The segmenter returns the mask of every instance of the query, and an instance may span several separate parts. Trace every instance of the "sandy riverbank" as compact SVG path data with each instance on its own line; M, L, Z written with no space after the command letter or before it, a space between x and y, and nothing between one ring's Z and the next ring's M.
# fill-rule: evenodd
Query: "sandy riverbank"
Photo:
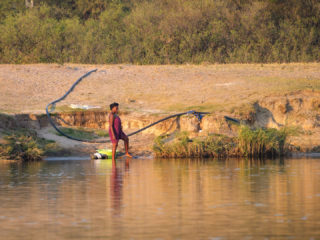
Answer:
M265 64L195 65L145 66L123 65L86 65L66 64L0 65L0 112L11 115L24 113L29 114L43 114L46 104L63 95L73 82L86 72L97 67L98 71L83 81L67 99L57 106L57 111L65 111L67 106L74 104L99 106L105 110L109 103L115 101L119 102L126 115L124 122L129 132L132 121L137 126L143 126L149 122L145 119L156 119L173 112L189 110L210 111L215 116L231 115L248 121L253 125L261 127L280 127L287 124L302 127L303 134L297 138L291 138L293 143L305 149L312 149L320 144L320 64L316 63L306 64ZM36 127L40 135L46 138L54 140L66 147L76 149L82 149L85 153L102 146L86 144L80 144L55 135L48 127ZM153 137L162 132L160 131L137 135L131 139L132 149L136 149L136 154L150 154ZM205 118L203 125L209 133L221 130L221 120L211 116L211 118Z

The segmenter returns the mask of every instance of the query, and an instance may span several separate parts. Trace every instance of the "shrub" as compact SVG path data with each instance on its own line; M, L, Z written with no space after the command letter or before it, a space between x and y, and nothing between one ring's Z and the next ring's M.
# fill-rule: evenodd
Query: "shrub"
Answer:
M320 23L320 2L315 0L305 1L297 0L271 1L251 0L245 1L221 0L203 0L199 1L189 0L180 1L176 0L150 0L128 1L94 0L67 0L63 1L43 0L35 1L34 9L26 9L22 0L0 0L0 63L71 62L78 63L122 63L153 64L198 63L206 62L213 63L236 63L305 62L319 61L320 57L319 43L320 39L319 27Z
M237 140L239 149L241 155L249 157L272 157L285 155L288 148L287 144L287 140L288 136L298 134L298 130L296 128L288 127L284 127L279 130L272 128L264 128L252 129L247 126L241 126L238 136Z
M174 157L180 158L189 157L218 157L216 158L226 157L230 155L234 155L235 146L231 138L219 135L214 135L203 138L198 138L190 139L187 133L183 132L175 136L173 141L167 143L166 141L170 140L171 136L160 136L155 139L153 149L157 157L169 158Z
M7 132L5 132L4 143L0 144L0 157L5 157L3 158L25 161L37 161L41 160L44 155L49 153L54 150L58 150L58 147L54 141L45 140L45 139L37 137L36 132L30 130L23 129L19 130Z
M246 157L255 158L274 157L284 155L288 152L289 146L287 143L288 136L298 134L299 131L295 128L285 127L279 130L275 129L263 129L265 128L252 129L247 126L240 126L238 137L231 138L226 136L216 134L201 138L190 139L187 133L180 133L174 136L165 135L157 137L154 141L153 151L157 157L169 158L174 157L182 158L185 157L214 157L218 158L227 157Z
M311 153L312 152L320 153L320 145L316 146L311 149Z

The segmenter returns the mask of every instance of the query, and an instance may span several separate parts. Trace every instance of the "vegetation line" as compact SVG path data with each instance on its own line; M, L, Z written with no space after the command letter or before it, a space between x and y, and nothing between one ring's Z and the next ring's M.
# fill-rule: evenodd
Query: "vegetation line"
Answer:
M138 0L70 0L64 1L40 0L26 6L24 0L0 0L0 63L62 63L66 62L81 63L115 63L160 64L199 63L207 62L212 63L253 63L286 62L307 62L320 61L320 2L316 0L305 1L297 0L247 0L243 1L225 0L202 0L198 1L190 0Z
M36 132L32 130L28 129L21 129L17 130L4 131L4 138L0 145L0 158L23 161L37 161L42 160L43 156L55 154L59 152L62 153L64 150L59 147L54 141L38 137Z
M218 158L233 157L244 157L257 158L274 157L286 155L289 151L290 146L287 142L288 136L295 135L299 132L294 128L284 127L279 130L275 129L266 129L260 128L256 129L252 129L247 126L242 126L239 128L238 137L233 138L222 135L213 134L202 138L189 138L188 133L184 132L178 133L172 140L170 135L160 136L155 139L153 150L157 157L166 158L172 158L176 157L180 158L189 157L214 157Z

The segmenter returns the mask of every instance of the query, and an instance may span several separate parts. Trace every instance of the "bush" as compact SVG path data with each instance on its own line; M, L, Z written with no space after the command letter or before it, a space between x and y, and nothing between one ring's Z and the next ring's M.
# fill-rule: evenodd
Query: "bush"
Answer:
M240 154L247 157L270 157L281 156L286 154L288 149L287 138L290 136L299 134L299 129L292 127L284 127L279 130L272 128L264 128L252 129L247 126L241 126L238 136L237 140Z
M175 136L173 141L167 142L172 136L160 136L155 139L153 149L157 157L170 158L174 158L195 157L199 158L204 157L215 157L219 158L223 157L227 157L234 154L235 146L231 138L226 137L221 135L215 135L209 136L205 138L200 138L190 139L187 133L183 132Z
M272 1L248 0L244 1L222 0L211 1L207 0L196 1L192 0L150 0L128 1L94 0L70 0L64 1L42 0L36 1L34 9L25 9L23 1L11 0L1 0L0 5L0 63L31 63L40 62L49 63L53 62L98 63L174 64L179 63L239 63L304 62L320 61L320 50L319 46L320 38L319 28L320 22L320 2L315 0L305 1L296 0Z
M320 145L316 146L311 149L311 152L320 153Z
M279 130L275 129L263 129L265 128L252 129L247 126L240 126L238 137L231 138L221 135L210 135L204 138L198 138L190 139L187 133L181 133L173 137L168 135L164 136L160 136L155 139L153 149L157 157L169 158L174 157L182 158L185 157L215 157L219 158L224 157L239 157L262 158L268 157L272 158L284 155L288 152L289 146L287 143L288 136L295 135L300 132L295 128L285 127Z
M37 161L41 160L44 155L58 149L58 147L54 141L49 141L42 138L38 138L36 132L29 130L24 129L20 130L6 132L4 139L5 143L0 144L0 157L16 160L27 161Z

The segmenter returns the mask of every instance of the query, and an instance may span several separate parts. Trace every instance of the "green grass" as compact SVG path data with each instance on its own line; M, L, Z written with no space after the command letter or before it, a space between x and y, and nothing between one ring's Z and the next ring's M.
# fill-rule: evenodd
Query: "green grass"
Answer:
M238 136L237 141L238 146L240 155L248 157L273 157L281 155L285 155L288 149L287 140L288 136L296 135L300 134L297 128L288 127L284 127L279 130L272 128L262 128L252 129L247 126L241 126Z
M54 141L41 138L38 137L36 132L28 129L18 129L20 130L8 131L3 131L4 139L4 143L0 143L0 157L8 159L24 161L37 161L42 160L43 156L52 154L58 151L61 151L61 149Z
M250 102L248 103L243 103L238 106L234 106L230 109L230 113L235 114L243 118L248 118L250 115L255 113L256 111L254 107L254 103L256 102Z
M165 108L165 111L170 112L181 112L193 110L196 111L207 112L211 112L220 111L224 109L224 106L219 104L214 104L206 103L204 104L187 106L183 104L180 104L176 103L178 104L173 104Z
M190 139L187 132L182 132L174 136L173 140L171 140L172 136L166 135L157 137L154 141L153 151L157 157L166 158L202 157L214 157L218 158L227 157L245 157L256 158L273 157L285 155L288 151L289 146L287 143L288 136L298 134L297 130L293 128L285 127L279 130L275 129L266 129L260 128L256 129L252 129L246 126L241 126L239 129L238 137L231 138L226 136L216 134L205 137Z
M94 132L97 136L102 137L109 137L109 133L105 130L97 129L99 130L94 130Z
M14 119L13 116L3 113L0 113L0 120L2 121L9 120L13 120Z
M98 129L92 129L78 128L74 128L63 127L59 128L62 132L75 138L86 140L91 140L96 139L100 137L108 137L109 135L107 131L106 130ZM59 136L62 136L62 134L58 132L55 131L53 132Z
M212 112L219 111L223 110L223 106L218 104L203 104L199 105L195 105L189 106L184 109L189 110L193 110L203 112Z
M16 110L7 108L6 109L0 108L0 114L13 114L17 112Z
M272 77L251 77L253 78L248 78L254 82L255 82L262 86L266 86L267 92L270 93L282 93L291 92L299 90L304 90L308 89L312 90L320 90L319 78L313 78L309 77L303 78L294 78Z
M169 143L166 142L170 136L160 136L155 139L154 143L153 150L157 157L166 158L176 158L193 157L197 158L202 157L218 157L216 158L226 157L230 155L230 151L233 151L235 148L232 138L220 135L215 135L209 136L205 138L197 138L191 139L185 131L181 133L176 135L173 141Z

